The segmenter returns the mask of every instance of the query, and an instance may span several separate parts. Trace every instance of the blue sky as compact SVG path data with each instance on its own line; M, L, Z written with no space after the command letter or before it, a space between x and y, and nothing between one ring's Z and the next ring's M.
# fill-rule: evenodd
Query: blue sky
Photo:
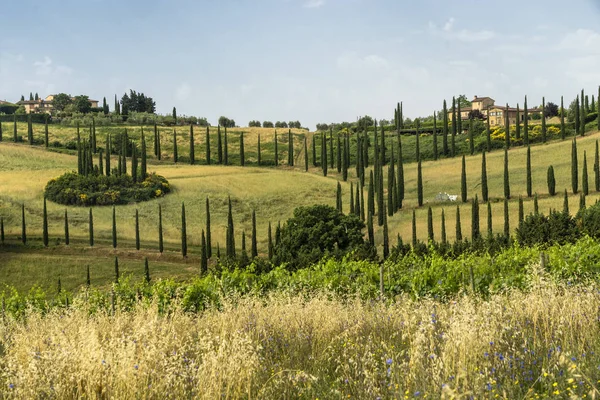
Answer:
M3 8L2 31L0 38L0 99L14 101L32 91L44 96L58 92L87 95L100 101L105 95L112 109L114 93L121 95L130 88L154 97L159 113L169 113L174 105L180 114L206 117L213 125L222 114L245 126L249 120L299 120L313 129L317 122L352 121L362 114L390 120L396 101L403 101L406 117L429 115L442 107L442 101L458 94L491 96L499 103L520 104L527 93L530 105L540 103L543 95L549 101L572 100L581 88L595 95L600 84L600 0L543 1L421 0L195 0L63 0L57 3L22 0Z

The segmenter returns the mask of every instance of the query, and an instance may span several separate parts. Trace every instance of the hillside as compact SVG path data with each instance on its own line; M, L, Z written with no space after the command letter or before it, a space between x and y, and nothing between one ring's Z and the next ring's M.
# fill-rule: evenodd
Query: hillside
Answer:
M324 178L319 168L311 167L307 174L302 166L273 168L197 165L193 166L164 162L151 164L149 169L165 176L174 188L173 193L154 201L117 207L117 227L119 242L117 252L110 247L111 229L111 207L94 207L95 248L90 249L88 243L88 208L68 207L72 245L67 248L60 244L63 240L65 207L48 203L50 242L55 245L46 250L40 247L43 189L48 180L76 167L76 156L47 151L42 147L2 142L0 146L0 215L3 219L7 245L1 249L6 282L24 288L36 283L51 287L60 274L65 285L74 287L83 281L85 265L92 265L95 276L110 279L114 254L124 259L125 271L132 268L141 273L143 256L149 256L158 275L182 277L197 273L200 233L205 223L205 199L210 198L213 245L219 244L224 249L228 195L232 200L236 242L240 247L242 231L246 231L249 244L252 210L256 210L259 253L266 254L268 223L276 224L289 218L296 207L318 203L334 205L337 181L342 178L333 170ZM427 235L426 218L428 204L433 207L435 235L439 239L441 211L445 210L448 239L454 239L456 204L461 207L463 235L468 237L470 232L470 204L434 203L435 195L440 192L460 194L460 157L422 163L425 206L416 210L418 238L425 240ZM571 143L569 139L532 147L533 191L540 194L539 205L542 212L552 208L563 209L562 189L570 187L570 161ZM405 163L406 198L403 210L389 219L390 237L393 245L397 234L410 240L412 211L416 204L416 163ZM493 206L494 231L501 232L503 228L503 173L504 151L498 150L487 155L488 184ZM509 165L512 199L510 203L510 224L513 229L517 223L517 198L526 192L525 160L526 151L523 147L509 150ZM477 193L480 197L481 155L466 157L468 191L469 199ZM582 154L587 153L590 188L593 192L593 158L595 142L600 136L597 132L577 139L581 174ZM180 244L181 202L186 204L188 240L191 256L184 261L178 253ZM163 205L164 232L167 251L161 257L157 250L157 204ZM21 233L21 203L25 205L30 250L25 252L18 239ZM547 197L546 174L550 164L555 168L558 196ZM135 209L139 209L142 252L138 254L133 247ZM344 199L344 210L348 211L350 182L355 182L354 168L350 168L350 180L342 184ZM572 196L569 189L571 213L577 212L579 196ZM482 231L486 229L487 208L482 205L480 215ZM533 211L533 199L525 199L525 213ZM45 268L53 278L49 281L38 271ZM588 198L588 204L599 197L594 191ZM249 132L246 136L249 143L258 137ZM381 232L376 228L377 241L381 242Z

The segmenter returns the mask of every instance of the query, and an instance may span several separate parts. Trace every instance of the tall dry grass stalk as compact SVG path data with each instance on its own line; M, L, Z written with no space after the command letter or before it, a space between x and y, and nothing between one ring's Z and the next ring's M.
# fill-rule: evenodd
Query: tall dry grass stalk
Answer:
M207 398L250 398L271 399L294 398L460 398L473 396L477 398L597 397L600 359L599 291L596 287L576 288L539 285L530 292L515 292L495 296L486 301L468 295L445 303L432 300L412 301L407 296L389 303L333 300L324 295L309 299L279 295L268 298L231 299L219 310L209 310L196 315L175 311L169 315L160 315L157 306L140 306L132 312L109 315L89 315L80 304L67 311L56 311L43 315L31 312L22 320L5 319L0 325L0 398L121 398Z

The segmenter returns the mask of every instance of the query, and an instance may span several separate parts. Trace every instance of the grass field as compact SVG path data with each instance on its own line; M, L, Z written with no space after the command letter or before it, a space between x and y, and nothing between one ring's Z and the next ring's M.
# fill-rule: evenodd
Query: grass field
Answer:
M101 312L90 315L84 294L75 299L70 309L55 309L47 313L32 311L24 319L0 318L0 398L165 398L212 399L216 398L305 399L490 398L517 399L557 398L595 398L599 397L600 329L597 318L600 301L598 287L559 287L542 282L525 292L513 291L485 300L467 295L443 302L427 299L415 301L404 295L392 302L350 300L340 301L327 295L232 298L225 301L220 310L208 309L199 316L176 307L170 313L161 313L157 304L139 304L134 310L110 315Z
M117 252L110 247L111 229L111 207L94 207L94 226L97 245L92 252L88 245L88 208L68 207L72 245L68 249L62 244L65 206L48 203L51 249L42 249L41 238L43 188L48 180L76 167L75 155L47 151L42 147L2 142L0 146L0 216L4 218L7 245L1 248L2 268L6 268L5 282L25 289L35 283L48 287L55 285L55 279L47 280L38 273L41 265L47 266L57 279L58 275L64 276L66 288L72 289L83 282L85 264L94 266L94 276L111 276L114 253L131 260L132 269L138 271L144 257L149 255L158 274L186 277L197 271L200 233L205 223L205 199L210 197L213 245L224 249L228 195L232 200L237 245L240 246L242 229L249 235L251 228L251 212L256 209L259 253L266 254L268 223L276 224L289 218L296 207L318 203L334 205L337 181L342 178L331 170L328 177L323 177L319 169L311 167L308 173L303 171L303 166L270 168L173 164L151 161L149 169L165 176L173 186L173 193L154 201L117 207L117 226L119 245ZM460 194L460 157L423 163L424 197L426 206L417 209L417 232L420 239L426 239L426 221L427 205L433 206L435 235L440 238L440 213L445 210L448 239L454 239L456 204L433 202L437 192ZM547 197L546 175L547 167L552 164L555 170L558 191L569 187L571 213L577 212L580 197L570 194L570 161L571 139L532 146L533 190L540 194L539 205L542 213L551 208L562 209L563 196ZM389 218L390 236L393 245L397 233L407 240L412 236L411 222L412 210L416 205L416 163L405 163L406 198L404 210ZM487 158L489 191L492 198L494 232L503 232L503 167L504 151L492 151ZM517 225L517 198L526 193L526 149L516 148L509 151L510 180L511 184L510 221L512 229ZM481 155L466 157L469 198L480 193ZM593 188L593 158L595 142L600 136L594 133L577 139L581 174L583 153L587 152L591 191ZM185 261L175 253L179 250L182 201L186 204L188 239L191 257ZM157 242L157 204L163 205L164 230L167 252L159 257ZM34 251L25 253L19 246L21 231L21 204L25 204L29 245ZM133 247L135 209L139 209L142 250L139 254ZM468 237L470 233L470 204L461 204L463 235ZM348 211L350 181L357 181L352 167L348 183L342 182L344 197L344 210ZM480 212L481 230L486 231L487 209L483 205ZM525 213L533 211L533 199L525 199ZM596 200L600 194L593 192L588 198L588 204ZM377 242L381 242L381 229L376 229ZM248 143L258 137L247 133Z

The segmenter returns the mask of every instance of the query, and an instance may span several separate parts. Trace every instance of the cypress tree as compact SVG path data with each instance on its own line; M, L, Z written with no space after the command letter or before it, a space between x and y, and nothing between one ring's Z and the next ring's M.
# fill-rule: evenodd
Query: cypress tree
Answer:
M387 217L384 218L383 233L383 259L387 259L389 255L389 239L388 224ZM384 213L385 215L385 210Z
M305 136L304 141L304 156L305 172L307 172L309 167L308 153L307 144L307 140Z
M552 165L548 167L547 174L547 180L548 192L550 196L554 196L556 194L555 187L555 176L553 167Z
M162 254L164 250L163 232L162 217L162 208L160 204L158 206L158 232L159 252Z
M387 192L387 208L388 216L393 216L395 208L394 199L395 198L394 194L395 190L394 183L394 176L395 172L394 169L393 160L388 166Z
M571 179L573 195L578 193L578 169L577 154L577 150L576 139L573 139L572 145L571 160Z
M444 100L443 105L443 137L442 139L443 143L442 145L443 149L443 153L446 157L448 154L448 114L446 100Z
M210 212L209 199L207 196L205 204L206 214L206 235L207 253L207 257L210 259L212 256L212 250L211 229L211 221Z
M566 213L564 214L569 215L569 207L567 190L565 188L564 192L563 205L563 213Z
M519 140L521 139L521 131L520 126L521 128L520 121L520 110L519 105L517 102L516 120L515 127L516 135L516 139Z
M45 247L48 247L49 240L48 237L48 222L47 211L46 198L44 195L43 206L43 243Z
M422 172L421 161L418 161L417 166L417 189L418 205L420 208L423 204L423 191Z
M342 158L341 145L341 141L339 133L337 135L337 140L336 157L337 157L336 161L336 165L338 174L341 173L342 167ZM315 149L314 151L314 146L313 147L313 158ZM315 162L314 157L313 159L313 165ZM313 144L314 144L314 140L313 139Z
M457 204L456 211L456 224L455 222L456 229L455 234L457 243L458 242L462 241L462 234L461 223L460 212L460 208Z
M221 128L219 124L217 127L217 156L218 164L223 164L223 156L222 141Z
M472 201L472 218L471 222L472 224L471 231L471 235L473 242L481 237L480 229L479 212L479 204L477 194L474 199Z
M534 214L536 215L540 214L539 213L538 196L537 191L534 196Z
M139 214L138 209L136 209L135 216L135 240L136 250L140 251L140 240L139 221Z
M182 255L184 258L187 257L187 234L186 221L185 206L183 202L182 203L182 209L181 214L182 218L181 227L181 243Z
M294 156L293 141L293 137L291 131L291 129L288 129L288 166L294 166Z
M261 145L260 134L258 134L257 152L257 163L260 167L261 163Z
M173 128L173 158L175 165L178 161L178 156L177 139L176 128Z
M208 265L207 250L206 243L205 234L204 230L202 230L201 237L201 258L200 273L201 275L205 275L207 273L208 269Z
M582 190L584 195L586 196L589 194L588 175L587 162L586 151L584 150L583 168L582 171Z
M323 176L327 176L328 169L327 158L327 142L325 132L323 132L321 136L322 140L321 147L321 165L323 172ZM347 179L347 174L346 177Z
M22 227L22 232L21 237L23 245L24 243L25 245L27 240L26 231L26 226L25 213L24 204L22 204Z
M276 168L279 164L278 155L278 144L277 131L275 131L274 140L274 160Z
M451 126L452 130L451 131L451 157L454 157L456 153L455 140L455 139L457 132L457 124L456 105L456 101L455 97L453 97L452 102L452 114L453 116Z
M144 279L147 285L148 284L149 284L151 280L149 266L148 258L146 257L145 256L144 263Z
M524 207L523 200L521 196L519 196L519 204L518 219L519 225L521 225L524 219Z
M140 166L141 178L142 181L146 179L147 175L147 159L146 150L147 152L145 138L144 134L142 129L141 150L141 162Z
M466 162L464 154L462 157L461 182L461 199L463 203L467 203L467 191L466 170Z
M119 269L118 257L115 257L114 267L115 269L115 283L118 284L120 276Z
M530 198L532 197L532 180L531 159L531 152L529 144L527 148L526 170L526 185L527 197Z
M241 166L245 166L245 158L244 143L244 139L243 132L241 132L240 137L240 164Z
M418 241L417 237L416 218L416 213L414 209L413 208L412 221L412 245L414 249L416 246Z
M595 183L595 189L596 191L600 191L600 162L599 147L598 140L596 140L595 145L595 157L594 161Z
M88 289L91 285L91 283L90 270L89 265L86 266L87 268L86 285Z
M348 145L349 141L347 136L344 136L343 154L342 165L342 177L343 181L347 181L348 177L348 170L349 164L348 166L349 155L348 153L349 147Z
M433 218L432 212L432 209L429 205L428 210L427 218L428 232L428 241L433 242L434 240Z
M437 131L437 127L436 112L434 112L434 120L433 139L433 144L434 160L438 160L438 142L437 138L438 134Z
M131 173L133 180L134 184L135 183L137 182L138 172L138 165L137 150L137 146L133 143L132 150L132 158Z
M313 167L316 167L317 165L316 146L316 134L312 136L312 161ZM338 143L339 141L339 133L338 135ZM338 145L338 149L339 151L339 147Z
M111 154L111 147L110 149L111 141L111 137L109 133L106 137L106 158L105 162L106 166L106 170L105 174L106 176L110 176L111 170L110 162Z
M547 138L546 120L545 109L545 97L543 97L542 106L542 116L541 120L542 134L542 142L546 144Z
M231 199L229 197L228 206L228 215L227 238L227 256L232 259L236 258L235 257L235 248L234 227L232 213Z
M586 197L584 193L580 193L580 199L579 208L579 212L580 212L585 209L586 205Z
M405 194L404 177L403 160L402 151L399 147L399 156L397 168L396 187L397 185L397 209L401 209Z
M276 246L280 244L281 236L281 224L279 220L276 228L275 235L275 242Z
M486 162L486 154L485 149L482 153L481 179L482 201L487 202L489 198L488 195L487 169Z
M510 237L509 215L509 211L508 200L506 197L504 200L504 234L506 238Z
M172 117L173 117L175 123L177 123L177 116L176 107L173 107L172 113Z
M273 256L273 249L272 230L271 223L269 220L268 229L268 256L269 260L272 260Z
M89 211L88 223L88 227L89 239L90 247L93 247L94 245L94 232L93 219L93 215L92 208L90 208Z
M381 173L378 174L379 182L377 186L377 204L378 222L378 226L383 226L384 214L385 214L384 209L384 202L383 179L383 173L379 172ZM381 165L379 168L382 169Z
M444 209L442 209L441 220L441 242L444 246L447 242L446 228L445 219L445 214Z
M523 142L525 146L529 146L529 140L528 123L529 117L528 117L527 96L525 96L524 105L523 127Z
M487 227L488 237L491 238L493 237L493 228L492 209L491 204L488 200L487 203Z
M195 163L195 158L194 141L193 124L190 124L190 146L189 153L190 161L190 165L194 165Z
M375 247L374 233L373 220L373 216L370 212L368 213L367 224L368 238L369 244L373 247Z
M505 112L505 149L509 149L510 147L510 128L509 111L509 107L507 102Z
M225 165L228 165L228 143L227 126L224 127L223 146L223 160Z
M99 151L99 158L98 162L99 168L99 174L102 175L106 172L104 172L103 161L104 157L103 155L103 151L101 148Z
M581 105L580 110L581 114L580 121L580 134L581 136L585 136L586 114L586 109L584 103L584 92L582 88L581 95Z
M330 169L333 169L335 165L334 164L334 150L333 137L332 128L330 125L329 138L329 153L330 165Z
M473 155L474 153L474 133L473 118L470 118L469 120L468 137L469 141L469 145L470 155Z
M256 221L256 217L255 210L253 210L252 215L252 228L251 249L251 255L252 259L258 257L257 244L257 238Z
M508 157L508 152L506 148L505 150L504 165L504 196L506 199L510 199L510 186L509 178Z
M65 244L68 245L70 244L69 225L68 222L68 216L67 209L65 209L64 218L64 224L65 240Z
M486 151L490 152L491 150L491 136L490 119L489 112L488 110L488 115L486 119Z
M372 214L372 216L375 212L374 191L374 181L373 172L371 169L370 174L369 182L368 195L368 214Z
M364 211L362 205L360 190L359 189L360 181L358 181L356 185L356 193L355 198L356 204L355 202L354 212L357 217L361 218L362 215L364 215Z
M342 212L342 198L341 200L342 193L341 186L340 182L337 183L336 200L336 207L337 211ZM353 195L352 184L351 182L351 187L350 194L351 198L350 203L351 211L349 212L353 213L354 212L353 207L354 205L352 197Z
M563 96L561 96L561 100L560 117L560 126L561 124L560 131L561 139L564 140L566 136L565 126L564 113L565 115L564 105Z
M45 124L44 131L45 137L44 144L45 142L45 147L48 148L49 144L49 139L48 120L48 114L47 116L46 114L44 124ZM95 140L95 128L94 130L94 143L93 141L94 147L94 153L96 153ZM2 139L2 135L1 122L0 125L0 142Z
M112 244L113 248L116 248L117 246L117 237L116 218L116 211L114 206L113 205L112 214Z

